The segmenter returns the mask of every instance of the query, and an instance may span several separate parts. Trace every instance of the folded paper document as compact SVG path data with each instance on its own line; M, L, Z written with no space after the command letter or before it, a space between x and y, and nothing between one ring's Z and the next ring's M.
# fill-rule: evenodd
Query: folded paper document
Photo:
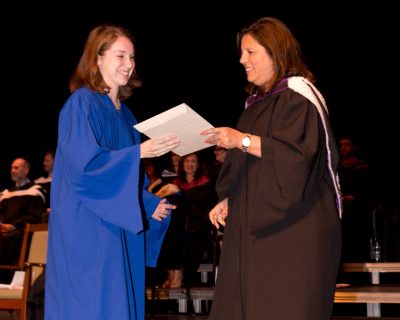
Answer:
M172 151L181 156L206 148L212 145L204 142L204 140L208 137L200 134L203 129L213 128L213 126L188 106L184 103L179 105L133 126L136 128L136 129L150 138L162 137L171 134L176 134L182 143Z

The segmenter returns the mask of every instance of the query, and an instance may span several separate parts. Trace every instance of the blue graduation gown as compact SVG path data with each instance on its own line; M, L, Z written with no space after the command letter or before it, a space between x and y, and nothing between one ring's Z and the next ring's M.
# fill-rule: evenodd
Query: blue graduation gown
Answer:
M78 319L119 319L145 319L145 264L155 267L162 241L169 223L169 218L159 222L150 217L160 200L144 189L139 173L140 157L140 135L132 126L137 122L126 105L122 104L120 110L116 110L108 96L82 88L72 94L60 112L58 140L51 190L51 212L49 220L49 238L46 277L45 304L45 320Z

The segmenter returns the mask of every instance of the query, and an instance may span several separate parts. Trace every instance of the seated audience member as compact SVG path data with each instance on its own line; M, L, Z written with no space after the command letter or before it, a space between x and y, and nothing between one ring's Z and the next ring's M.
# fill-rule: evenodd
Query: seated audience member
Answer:
M339 145L340 159L338 168L338 172L340 180L343 204L342 227L342 262L364 262L370 260L370 240L372 233L371 215L373 206L369 165L366 161L359 159L356 153L357 149L352 138L347 136L342 136L339 140Z
M208 212L216 204L216 195L215 190L207 174L205 166L199 157L199 153L192 153L180 157L178 173L177 177L171 183L163 184L155 194L160 197L175 197L170 201L178 206L172 214L171 223L166 236L164 240L159 259L158 267L168 269L168 276L162 287L165 288L174 288L179 287L184 283L190 285L195 282L199 273L197 271L200 263L212 261L212 239L211 224L208 218Z
M16 183L12 186L2 191L0 199L0 264L15 264L19 257L20 248L22 240L23 232L26 223L39 223L43 214L46 210L45 199L45 195L42 187L31 182L28 177L30 168L28 160L21 158L17 158L12 162L11 169L11 179ZM9 283L14 272L2 271L0 274L0 283Z
M179 169L179 164L180 156L177 154L173 152L171 152L169 153L170 159L170 163L166 169L165 169L161 172L161 176L166 179L169 178L173 178L177 177Z
M55 157L55 152L51 150L49 150L45 152L43 162L43 169L45 173L45 175L33 181L36 185L37 184L41 185L46 193L46 201L47 211L49 214L50 208L50 193L52 177L54 161Z
M147 189L151 192L153 192L153 189L157 187L161 182L161 178L159 176L159 171L157 167L157 164L155 160L151 158L144 158L146 159L142 159L142 162L144 170L149 180Z
M178 187L171 182L177 178L180 156L170 151L169 157L170 163L167 164L166 169L162 170L161 175L153 178L154 182L149 184L148 190L161 198L167 198L168 202L176 205L176 209L172 212L169 226L165 236L158 260L157 267L157 275L160 271L163 280L162 288L178 288L182 286L183 274L182 275L183 258L185 242L185 214L182 210L182 196ZM151 166L146 171L151 182L152 171ZM167 275L165 281L163 276L166 271Z
M225 147L215 146L214 149L214 153L215 159L211 164L208 169L209 176L212 183L215 189L216 182L221 168L225 160L228 151ZM223 238L224 226L221 225L220 228L215 230L215 240L218 245L218 250L214 247L214 263L216 266L219 262L219 256L222 249Z
M212 251L213 246L212 237L212 226L208 217L208 213L217 201L215 189L208 176L205 166L198 153L191 153L180 158L178 176L173 183L179 188L182 198L181 209L185 215L186 231L186 236L183 263L184 281L186 285L190 285L191 283L195 282L198 275L197 271L200 264L206 262L210 262L213 256Z
M225 159L227 153L227 149L222 147L216 146L214 148L214 154L215 158L214 160L208 168L208 174L212 183L215 185L217 179L219 174L219 172Z

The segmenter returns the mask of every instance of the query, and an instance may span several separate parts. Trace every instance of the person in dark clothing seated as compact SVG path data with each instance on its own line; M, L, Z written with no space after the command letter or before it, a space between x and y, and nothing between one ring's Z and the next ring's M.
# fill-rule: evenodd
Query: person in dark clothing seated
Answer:
M17 158L12 162L11 169L11 177L15 184L9 188L2 191L0 198L0 264L12 265L16 263L19 257L20 250L24 228L26 223L39 223L43 214L46 210L45 195L42 187L31 182L28 178L30 167L28 160L21 158ZM13 272L2 270L0 273L0 283L9 283L13 277Z
M372 210L375 205L372 190L372 184L369 166L365 160L359 159L356 153L357 149L356 145L352 137L343 135L338 141L340 155L340 159L338 167L338 171L341 187L343 205L342 228L342 262L365 262L370 260L370 239L372 235L372 225L371 220Z
M190 285L198 281L198 268L201 263L212 261L212 226L208 218L208 211L215 205L217 198L214 187L207 173L204 163L200 157L199 153L191 153L181 157L179 161L179 168L177 178L173 180L173 184L168 184L160 189L156 194L161 197L172 194L180 194L179 203L176 202L179 214L184 218L184 225L179 228L184 230L185 234L184 239L180 236L181 241L183 241L182 271L175 271L170 287L180 287L183 279L185 285ZM163 249L167 246L168 237L164 240ZM175 234L182 234L179 230L175 230ZM166 252L162 250L160 257ZM176 217L176 212L173 213Z
M48 220L48 215L50 212L50 194L52 177L55 155L55 151L51 150L47 150L44 154L43 165L43 170L45 173L45 175L38 178L34 180L34 183L42 186L45 192L46 200L46 213L42 218L43 222L47 222Z

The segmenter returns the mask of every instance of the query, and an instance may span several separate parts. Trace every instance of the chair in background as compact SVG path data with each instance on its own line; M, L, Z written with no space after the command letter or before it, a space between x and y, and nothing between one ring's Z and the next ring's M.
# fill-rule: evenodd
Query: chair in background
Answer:
M46 264L47 249L48 227L48 223L43 223L39 224L26 224L23 237L19 260L17 265L0 265L0 269L19 271L25 271L24 283L22 288L0 288L0 310L6 310L10 312L10 317L15 312L18 320L26 320L27 314L27 301L30 288L35 279L43 272Z

